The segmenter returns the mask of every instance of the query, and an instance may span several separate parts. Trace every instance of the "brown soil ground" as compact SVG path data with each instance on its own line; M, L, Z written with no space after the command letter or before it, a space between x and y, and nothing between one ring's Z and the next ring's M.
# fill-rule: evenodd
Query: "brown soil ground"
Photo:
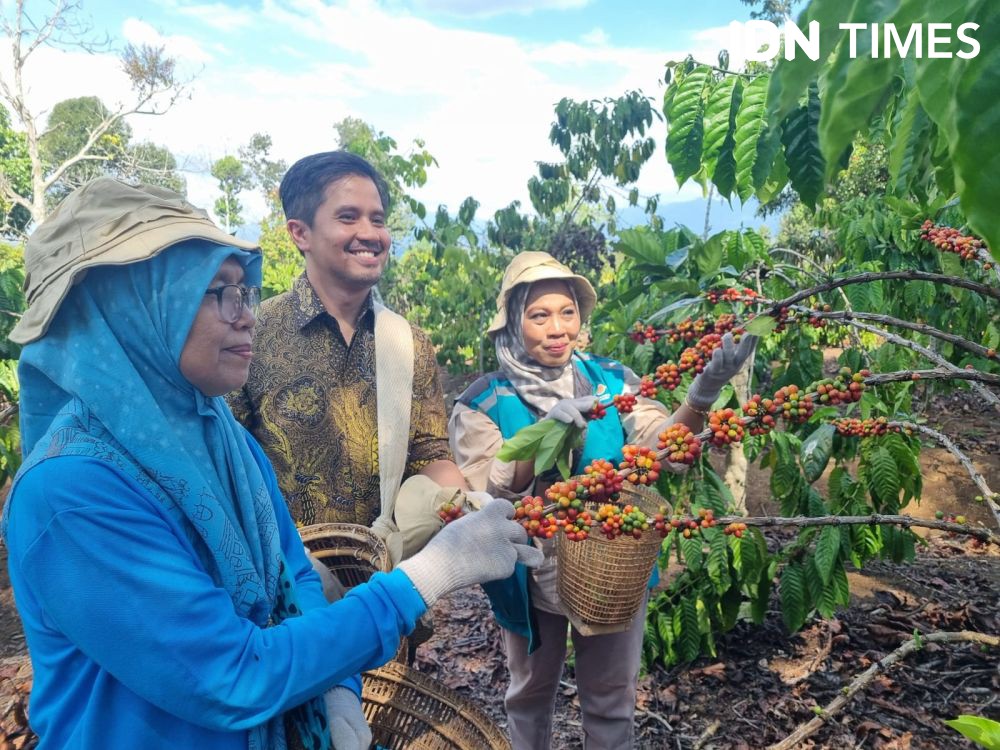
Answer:
M719 640L718 656L669 670L655 668L641 678L636 720L637 747L653 749L761 748L780 740L814 716L814 709L836 699L854 678L914 634L966 630L996 635L1000 632L1000 551L931 531L928 544L908 566L874 563L850 575L854 601L831 621L814 620L792 637L783 628L776 599L763 626L742 624ZM882 673L799 748L872 748L890 750L975 747L940 722L963 713L1000 719L1000 661L997 649L987 650L969 644L929 645ZM499 633L481 591L471 588L448 597L434 607L435 635L417 650L416 667L480 705L503 727L505 723L502 700L507 681ZM5 549L0 544L0 750L35 746L25 720L31 668L7 579ZM985 506L972 500L979 493L958 461L943 449L927 446L920 456L925 484L921 504L906 510L919 517L933 517L936 510L965 515L970 523L996 527ZM993 488L1000 487L1000 414L984 414L966 397L933 404L931 425L953 437ZM555 714L553 749L582 748L582 731L572 666L566 665ZM772 513L767 473L751 467L748 483L748 510L752 516ZM462 386L459 381L450 388L452 395Z

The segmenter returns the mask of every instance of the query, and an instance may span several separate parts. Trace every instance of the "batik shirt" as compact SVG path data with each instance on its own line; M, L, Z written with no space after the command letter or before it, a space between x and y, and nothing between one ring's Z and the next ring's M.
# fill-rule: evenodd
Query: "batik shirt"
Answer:
M262 303L254 345L254 357L245 387L226 397L235 415L260 442L274 466L291 514L297 523L348 522L371 526L380 509L375 360L374 309L370 295L356 321L354 337L347 343L335 318L329 315L304 273L289 291ZM451 460L442 387L432 344L425 333L412 326L414 345L414 372L408 456L404 480L435 460Z

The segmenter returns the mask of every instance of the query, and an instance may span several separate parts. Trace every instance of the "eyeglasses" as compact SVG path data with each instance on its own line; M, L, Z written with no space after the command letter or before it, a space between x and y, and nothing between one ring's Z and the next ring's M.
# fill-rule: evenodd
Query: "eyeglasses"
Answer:
M217 297L219 317L222 321L231 324L236 323L242 315L244 309L249 309L256 319L261 301L260 295L261 291L259 287L245 287L234 283L207 289L205 294L213 294Z

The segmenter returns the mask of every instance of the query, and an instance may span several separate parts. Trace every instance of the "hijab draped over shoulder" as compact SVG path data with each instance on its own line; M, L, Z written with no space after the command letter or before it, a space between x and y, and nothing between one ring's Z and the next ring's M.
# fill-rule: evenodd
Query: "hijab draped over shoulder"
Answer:
M180 373L180 355L207 289L224 260L232 256L244 267L246 286L260 285L261 254L202 240L188 240L171 246L143 262L92 267L67 293L44 336L24 347L20 361L22 441L27 457L21 473L49 458L68 455L92 457L109 463L152 494L185 531L201 563L217 585L229 593L236 612L262 628L298 613L293 584L285 573L272 497L242 431L222 397L206 397ZM251 731L251 748L285 748L284 722L276 719ZM301 715L295 719L306 747L330 747L319 697L323 728L306 729Z

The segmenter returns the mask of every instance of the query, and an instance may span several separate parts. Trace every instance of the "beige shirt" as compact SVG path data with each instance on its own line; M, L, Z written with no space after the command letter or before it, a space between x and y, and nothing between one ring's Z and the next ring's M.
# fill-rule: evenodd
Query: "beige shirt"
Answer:
M495 456L504 441L499 427L485 414L456 401L448 426L450 445L456 461L473 490L484 490L497 497L505 497L512 500L534 492L534 483L520 492L513 492L514 464L496 460ZM664 405L655 400L639 397L631 414L621 415L627 444L653 445L671 415ZM542 611L565 615L557 594L557 569L554 540L536 540L535 544L543 551L546 560L532 572L529 582L532 605Z

